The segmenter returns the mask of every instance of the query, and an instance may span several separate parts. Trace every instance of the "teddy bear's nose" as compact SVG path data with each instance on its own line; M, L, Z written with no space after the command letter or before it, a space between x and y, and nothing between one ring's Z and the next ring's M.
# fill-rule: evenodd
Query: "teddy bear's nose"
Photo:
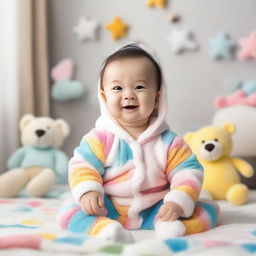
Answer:
M45 131L41 129L36 130L35 132L39 138L40 137L43 136L45 133Z
M214 149L215 146L213 146L215 145L210 143L205 145L205 149L210 152Z

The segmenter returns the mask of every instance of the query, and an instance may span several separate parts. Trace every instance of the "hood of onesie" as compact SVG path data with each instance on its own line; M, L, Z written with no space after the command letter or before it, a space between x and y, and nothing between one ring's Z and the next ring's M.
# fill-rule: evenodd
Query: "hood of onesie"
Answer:
M154 137L162 133L169 128L165 121L167 110L167 98L166 87L163 76L162 81L160 88L160 93L157 108L154 113L154 117L151 117L150 124L146 130L137 138L137 142L143 144L149 141ZM101 81L99 77L98 86L98 97L100 105L101 115L96 122L96 128L107 130L117 135L122 139L126 140L128 143L135 140L128 132L124 130L112 116L108 113L107 109L106 104L100 92L101 88ZM160 66L159 62L154 54L151 49L150 49L141 43L130 43L117 49L116 51L120 50L127 47L135 47L139 48L149 54L156 62ZM105 65L103 62L101 69L103 69Z

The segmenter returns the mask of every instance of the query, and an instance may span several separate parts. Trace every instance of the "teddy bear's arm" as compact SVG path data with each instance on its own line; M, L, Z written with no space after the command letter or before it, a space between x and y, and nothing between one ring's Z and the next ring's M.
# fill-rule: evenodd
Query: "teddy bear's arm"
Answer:
M54 168L57 175L57 183L60 183L67 182L68 164L68 159L65 153L59 150L56 150L55 153L55 166Z
M237 170L238 171L244 176L247 177L251 177L254 173L253 167L250 164L243 160L238 158L231 158L232 163Z
M26 152L26 147L22 147L20 148L13 153L8 160L7 164L7 168L10 169L21 167L22 161L25 156Z

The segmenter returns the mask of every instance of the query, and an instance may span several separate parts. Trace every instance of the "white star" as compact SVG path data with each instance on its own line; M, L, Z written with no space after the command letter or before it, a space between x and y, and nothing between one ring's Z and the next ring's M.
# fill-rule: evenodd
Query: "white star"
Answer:
M82 16L80 19L79 23L75 26L73 30L77 35L77 36L80 41L87 40L95 40L96 38L96 30L99 24L96 21L87 19L87 18Z
M167 40L170 42L172 52L177 54L182 52L186 50L196 50L198 46L191 36L191 31L185 29L181 30L178 30L176 29L169 35Z

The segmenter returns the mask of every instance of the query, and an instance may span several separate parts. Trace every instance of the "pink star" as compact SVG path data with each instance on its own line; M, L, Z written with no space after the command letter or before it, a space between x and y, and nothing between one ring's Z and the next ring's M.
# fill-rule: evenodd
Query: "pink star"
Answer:
M256 31L255 31L251 33L249 37L240 39L239 41L240 47L241 45L241 50L238 56L239 59L243 59L256 58Z

